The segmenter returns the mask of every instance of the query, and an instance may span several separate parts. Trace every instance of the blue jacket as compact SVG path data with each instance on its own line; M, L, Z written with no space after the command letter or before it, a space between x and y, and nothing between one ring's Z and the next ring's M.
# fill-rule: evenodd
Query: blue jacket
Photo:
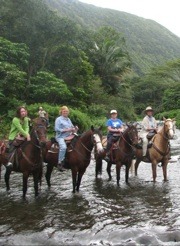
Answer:
M65 138L72 134L71 132L64 132L64 130L68 128L72 128L74 127L70 119L62 116L59 116L55 121L55 126L56 138Z

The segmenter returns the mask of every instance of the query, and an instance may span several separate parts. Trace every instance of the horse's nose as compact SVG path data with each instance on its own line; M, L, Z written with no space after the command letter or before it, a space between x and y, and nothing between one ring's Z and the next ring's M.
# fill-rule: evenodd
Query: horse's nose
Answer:
M174 131L172 130L170 130L169 133L169 138L172 139L173 139L174 135Z

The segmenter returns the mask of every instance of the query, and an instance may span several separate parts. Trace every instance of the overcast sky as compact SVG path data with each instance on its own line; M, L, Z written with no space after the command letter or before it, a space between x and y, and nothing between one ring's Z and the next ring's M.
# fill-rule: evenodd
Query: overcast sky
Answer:
M178 36L180 37L180 0L78 0L85 3L87 3L92 4L101 7L115 9L121 11L137 15L138 16L154 20L168 29L173 33Z

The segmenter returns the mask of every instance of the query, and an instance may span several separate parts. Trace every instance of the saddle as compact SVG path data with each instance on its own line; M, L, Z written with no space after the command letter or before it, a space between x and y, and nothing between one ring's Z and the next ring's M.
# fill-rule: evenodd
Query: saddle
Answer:
M65 141L67 145L67 152L71 152L73 147L74 147L74 144L72 144L72 140L74 140L77 135L73 134L71 135L66 138L65 137ZM51 144L51 149L47 151L49 152L52 153L58 153L59 151L59 145L54 136L53 138L52 136L51 140L52 146Z
M14 139L12 144L16 147L18 147L24 143L26 139L27 138L20 136L19 136Z
M147 136L146 136L148 140L151 140L157 132L156 130L152 130L148 132Z
M113 140L112 147L111 145L110 151L110 155L109 155L111 163L114 164L115 164L114 159L114 150L116 150L120 147L119 146L120 135L115 135L115 138Z

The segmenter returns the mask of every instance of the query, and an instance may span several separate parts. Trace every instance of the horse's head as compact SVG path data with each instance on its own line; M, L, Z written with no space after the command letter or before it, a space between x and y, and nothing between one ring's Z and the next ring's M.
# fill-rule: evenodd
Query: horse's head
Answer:
M41 118L38 118L33 120L33 126L31 132L31 138L35 138L39 145L39 146L44 147L47 141L47 123L45 119Z
M130 144L134 146L138 144L138 131L136 127L137 124L127 124L128 128L125 130L128 140L129 143L130 141Z
M92 125L91 127L92 135L92 139L93 143L96 148L97 153L101 153L105 150L104 149L102 145L102 136L101 127L97 128L94 128Z
M168 138L168 139L172 139L174 137L175 119L169 119L171 118L165 119L167 118L163 117L164 123L164 131Z

